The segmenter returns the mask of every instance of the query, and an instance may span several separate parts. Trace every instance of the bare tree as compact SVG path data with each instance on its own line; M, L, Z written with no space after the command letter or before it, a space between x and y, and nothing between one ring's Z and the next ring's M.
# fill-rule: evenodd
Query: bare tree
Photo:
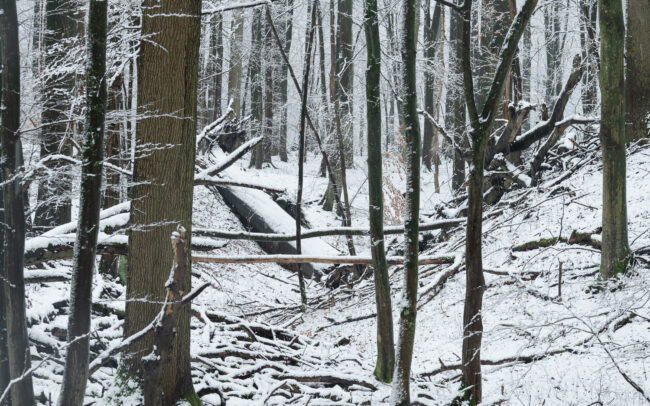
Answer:
M406 190L404 285L403 290L404 298L400 301L399 310L400 315L396 362L393 384L391 405L410 405L410 378L416 323L418 280L419 226L420 190L420 156L421 144L417 100L416 61L420 4L419 0L405 0L402 7L401 42L402 64L402 108L401 112L406 150L407 179Z
M23 161L20 137L20 57L16 0L0 0L0 41L1 45L0 66L2 66L2 97L0 103L3 107L0 111L0 138L2 157L2 165L4 216L4 258L2 270L2 280L5 301L8 366L11 380L20 379L11 387L10 394L13 405L34 405L34 395L31 374L22 375L30 370L30 353L26 317L24 271L25 224L23 182L21 163Z
M482 263L482 227L484 162L491 129L498 110L506 78L507 77L521 37L537 4L537 0L527 0L522 9L513 21L501 47L501 51L498 58L493 80L486 95L484 105L477 105L473 83L472 64L470 57L470 45L473 1L464 1L460 8L461 14L461 30L462 52L461 59L463 74L465 99L470 120L471 157L469 179L466 249L466 291L463 322L462 362L464 397L472 402L480 403L482 395L480 354L483 329L482 318L482 301L485 284Z
M88 63L86 71L86 117L84 129L85 134L82 155L82 168L79 206L80 210L75 244L70 299L70 313L67 332L68 347L62 384L58 402L59 406L83 404L88 375L89 339L92 297L92 282L95 265L96 248L99 229L99 216L101 205L101 193L103 161L103 144L107 98L106 77L107 0L91 0L89 5L88 20Z

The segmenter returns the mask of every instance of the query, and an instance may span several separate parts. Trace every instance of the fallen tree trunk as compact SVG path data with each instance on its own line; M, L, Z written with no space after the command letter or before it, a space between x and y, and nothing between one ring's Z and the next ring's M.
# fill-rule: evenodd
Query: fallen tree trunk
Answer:
M304 264L308 263L325 264L353 264L368 265L372 264L372 257L350 256L318 256L296 255L260 255L238 256L201 256L197 255L192 257L194 262L215 263L241 263L252 264L267 263L290 264ZM454 262L454 256L423 256L418 260L419 265L442 264L450 264ZM388 264L393 265L402 265L405 259L401 256L394 256L386 258Z

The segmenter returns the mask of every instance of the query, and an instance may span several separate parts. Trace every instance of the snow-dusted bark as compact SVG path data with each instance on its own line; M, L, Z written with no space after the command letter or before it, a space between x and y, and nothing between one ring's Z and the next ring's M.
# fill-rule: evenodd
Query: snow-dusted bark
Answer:
M88 12L88 63L86 71L86 121L84 127L84 141L82 155L82 169L79 205L80 209L74 253L70 300L70 315L68 320L67 339L69 346L67 350L63 380L58 402L59 406L83 404L88 374L89 336L91 318L92 284L95 262L96 248L100 223L103 146L107 97L106 80L107 0L90 0Z
M406 183L405 243L404 278L403 297L398 304L400 316L395 368L391 401L391 405L410 405L410 379L416 323L418 280L420 186L420 156L421 144L417 100L416 61L420 4L420 0L405 0L402 7L401 50L403 64L402 68L403 100L401 112L404 138L406 143L406 162L407 168Z

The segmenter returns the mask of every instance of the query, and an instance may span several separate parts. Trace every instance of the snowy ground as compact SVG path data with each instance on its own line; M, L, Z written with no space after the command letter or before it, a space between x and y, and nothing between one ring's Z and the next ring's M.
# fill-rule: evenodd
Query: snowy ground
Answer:
M598 163L586 165L560 186L511 191L496 205L485 212L502 212L484 221L484 264L488 286L484 301L483 361L494 361L484 367L484 404L533 405L641 405L645 402L624 378L621 371L650 394L650 271L640 262L631 274L595 293L600 253L591 247L561 243L533 251L513 252L513 247L529 241L561 236L568 238L572 231L595 231L600 224L601 174ZM391 388L373 380L375 353L374 293L370 279L350 288L344 286L332 291L312 280L309 285L310 306L304 314L299 311L296 275L276 265L231 265L195 264L193 271L212 285L192 306L199 315L192 320L195 386L207 404L218 404L218 394L206 394L215 387L227 393L229 404L300 404L385 404ZM420 267L420 295L413 368L412 398L426 405L446 405L457 395L464 291L463 227L451 232L447 242L431 245L425 254L456 253L457 264ZM647 198L650 148L634 152L628 159L628 210L631 250L650 246L650 205ZM43 322L31 325L30 337L60 348L67 318L56 311L68 294L67 282L29 285L29 318ZM195 227L242 230L242 225L221 201L201 186L196 188ZM328 181L318 176L319 158L310 155L305 181L306 217L314 227L340 226L334 214L321 211L318 203ZM260 172L248 169L246 159L229 170L231 177L287 189L293 195L298 182L294 166L280 162ZM127 391L113 368L102 368L89 384L88 401L98 405L137 404L137 395L117 397ZM368 199L364 157L358 157L348 175L354 225L366 225ZM432 173L422 173L422 220L429 220L437 205L450 200L449 168L444 162L441 168L441 193L435 194ZM41 403L56 399L62 366L50 360L35 372L36 393L43 394ZM397 224L400 204L400 160L392 157L386 168L394 171L386 195L387 215ZM95 300L118 309L123 308L123 289L120 284L100 276L95 283ZM100 340L92 340L98 347L122 336L121 322L114 313L92 319ZM246 322L287 338L279 344L255 331L246 348L236 343ZM257 243L232 240L214 254L263 254ZM369 383L322 388L302 378L320 374ZM394 304L401 297L401 268L391 268ZM330 237L325 241L346 255L344 238ZM360 254L369 255L367 238L354 238ZM558 299L558 273L561 262L563 271L562 297ZM69 272L69 261L49 265L62 272ZM392 250L399 248L400 237L387 239ZM262 359L246 359L246 351L263 354ZM49 356L36 346L32 352L40 358ZM237 317L225 322L225 315Z

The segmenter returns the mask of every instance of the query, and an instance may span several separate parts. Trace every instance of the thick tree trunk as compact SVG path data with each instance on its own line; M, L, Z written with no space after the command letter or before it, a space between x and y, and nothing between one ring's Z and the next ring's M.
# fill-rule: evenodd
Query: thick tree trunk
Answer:
M44 76L43 91L43 103L40 154L41 159L54 154L71 154L70 143L62 144L64 137L72 135L75 123L71 121L70 110L70 101L72 100L75 83L74 73L66 72L57 74ZM58 169L60 165L52 167L53 175L47 175L39 182L34 222L35 229L40 232L48 230L55 226L67 223L71 220L71 179ZM65 56L66 49L65 44L70 42L77 34L76 7L78 3L68 0L45 0L44 64L51 69L56 69L61 58Z
M374 373L378 380L389 383L393 378L395 359L391 297L389 277L385 250L383 224L382 151L381 105L380 92L381 70L381 48L378 17L377 12L377 0L367 0L365 4L365 17L364 21L367 49L366 92L367 105L366 109L368 131L367 135L368 151L369 222L370 230L371 252L372 256L376 298L377 316L377 361Z
M420 187L420 151L421 145L417 99L416 66L417 45L420 4L419 0L405 0L402 7L402 30L401 34L403 101L402 111L403 133L406 145L406 161L407 171L405 229L405 273L403 289L404 296L399 305L400 318L395 371L393 381L391 405L410 405L410 377L416 324L418 277L419 227Z
M1 45L0 64L2 68L2 97L0 103L3 107L0 111L0 138L2 157L2 178L7 182L3 186L4 218L4 257L2 273L4 296L4 306L6 314L8 365L11 380L21 377L30 367L30 354L26 318L24 272L25 221L21 167L22 153L20 146L20 57L16 0L0 0L0 41ZM34 405L34 395L31 374L27 374L11 387L10 393L12 405Z
M141 43L138 71L138 105L147 107L158 116L140 119L137 128L137 141L140 146L149 144L171 146L151 151L135 160L132 193L131 221L134 226L129 235L129 247L125 333L127 337L147 326L160 310L157 302L165 298L164 286L172 264L172 256L169 248L169 237L179 224L186 229L190 246L195 158L196 117L201 2L197 0L145 0L143 6L142 31L144 35L151 35L151 40ZM165 394L165 406L172 405L181 398L191 396L194 392L190 373L189 330L190 316L189 309L182 308L175 322L176 335L171 359L162 365L162 389ZM139 364L140 357L151 352L153 341L147 338L130 350L136 355L133 364ZM180 290L188 292L191 286L189 274Z
M95 265L95 257L99 226L99 216L101 204L101 192L103 161L103 142L107 97L106 80L107 1L103 0L91 0L89 6L88 31L89 61L86 73L86 117L79 205L80 209L73 263L70 300L70 314L68 322L67 337L68 346L62 385L58 402L60 406L83 404L88 375L89 337L91 317L92 291L92 281Z
M626 46L626 97L627 121L626 135L627 141L635 141L648 136L650 129L650 12L650 0L628 0Z
M627 224L626 186L625 119L624 54L625 25L624 27L622 0L599 0L599 18L601 41L600 55L601 59L601 68L599 74L600 87L602 96L600 138L603 157L603 192L601 274L604 279L626 270L629 254Z

